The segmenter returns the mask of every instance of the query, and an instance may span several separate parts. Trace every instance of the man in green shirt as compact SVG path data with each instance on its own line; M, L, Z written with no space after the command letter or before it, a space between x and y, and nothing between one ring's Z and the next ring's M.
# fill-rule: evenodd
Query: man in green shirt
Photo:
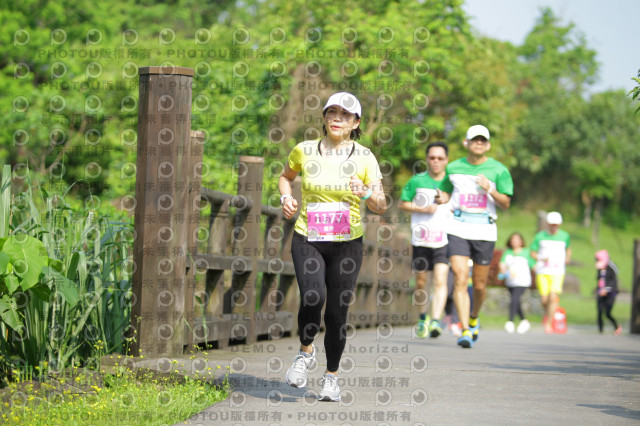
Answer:
M435 197L437 190L445 175L445 168L448 163L448 146L443 142L435 142L428 145L426 149L426 159L428 170L412 177L403 189L400 199L399 209L412 212L411 220L412 238L412 269L416 276L415 295L416 299L420 301L420 292L426 295L425 289L429 275L431 273L434 291L431 300L431 321L427 323L427 314L428 296L423 303L419 303L420 311L420 319L416 328L417 337L423 338L428 336L436 338L442 333L441 322L447 298L447 279L449 268L449 262L447 250L447 227L451 214L449 206L435 204Z
M450 263L455 277L453 298L463 327L463 332L457 343L464 348L470 348L479 336L479 313L486 295L486 286L495 243L497 239L496 215L496 206L505 209L509 208L513 189L513 181L508 169L498 161L485 155L491 147L489 130L483 125L473 125L468 130L463 144L467 151L467 156L448 164L446 168L447 175L440 186L437 202L443 204L450 201L454 215L448 235ZM467 283L469 272L469 259L473 260L472 278L473 284L473 309L470 313L470 301L467 289Z
M546 333L552 333L552 316L559 304L559 296L562 292L565 273L565 265L569 263L571 258L570 237L566 231L559 229L563 219L559 212L549 212L546 218L549 231L543 230L537 233L531 246L531 255L537 261L536 268L536 284L546 315L543 325Z

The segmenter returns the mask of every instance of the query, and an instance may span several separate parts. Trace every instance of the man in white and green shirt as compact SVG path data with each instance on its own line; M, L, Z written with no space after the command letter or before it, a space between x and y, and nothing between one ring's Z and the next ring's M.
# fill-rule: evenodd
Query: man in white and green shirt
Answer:
M537 233L531 246L531 256L537 260L536 269L536 284L546 315L543 322L545 332L552 333L553 329L551 325L553 314L558 306L559 296L562 292L565 273L565 265L569 263L571 258L570 237L566 231L559 229L563 219L559 212L549 212L546 218L549 231L543 230Z
M509 208L513 189L513 181L508 169L495 159L485 156L491 147L489 130L483 125L473 125L468 130L463 144L467 151L467 156L451 163L446 168L446 176L441 185L437 203L442 204L450 201L454 216L448 234L450 263L455 277L453 298L463 327L463 332L457 343L464 348L470 348L477 339L479 331L479 313L486 295L486 286L495 243L497 239L496 215L496 206L505 209ZM469 259L473 260L472 280L473 284L473 309L470 313L470 301L467 289L467 282L469 274Z
M412 269L416 277L415 297L420 310L420 319L416 327L416 333L418 337L423 338L427 336L437 337L443 332L440 323L445 308L448 290L447 283L449 264L447 249L448 240L447 235L451 212L448 205L439 205L435 203L437 189L445 176L445 168L448 163L448 146L443 142L435 142L428 145L426 149L426 159L428 170L412 177L404 187L400 199L399 209L411 212L412 246ZM432 276L434 293L431 299L431 321L427 321L427 307L426 286L429 272Z

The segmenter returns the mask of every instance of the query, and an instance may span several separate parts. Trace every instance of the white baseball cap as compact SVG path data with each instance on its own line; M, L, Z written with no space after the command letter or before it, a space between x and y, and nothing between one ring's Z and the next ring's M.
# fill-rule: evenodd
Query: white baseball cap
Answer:
M490 139L490 135L489 131L485 126L481 125L472 125L468 130L466 134L466 139L471 141L474 137L478 136L482 136L486 138L488 140Z
M356 114L360 117L362 116L360 103L357 98L353 95L347 92L339 92L331 95L323 109L323 113L328 107L335 105L339 106L343 108L351 113Z
M549 214L548 212L546 219L548 224L551 225L561 225L563 221L562 216L559 212L550 212Z

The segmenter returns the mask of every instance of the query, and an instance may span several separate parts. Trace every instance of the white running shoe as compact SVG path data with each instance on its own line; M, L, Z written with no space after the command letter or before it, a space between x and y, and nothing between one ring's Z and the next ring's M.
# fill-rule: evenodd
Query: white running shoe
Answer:
M308 354L301 351L297 354L292 365L287 371L285 379L288 385L299 388L306 386L307 380L307 375L308 371L316 361L315 352L315 346L312 345L312 353Z
M517 333L522 334L526 333L531 327L530 323L527 319L523 319L519 324L517 328Z
M513 321L507 321L505 325L505 330L509 333L511 334L515 332L515 325Z
M328 373L324 373L322 380L322 389L319 395L319 400L324 401L330 401L337 402L341 400L339 387L338 382L338 376L334 374Z

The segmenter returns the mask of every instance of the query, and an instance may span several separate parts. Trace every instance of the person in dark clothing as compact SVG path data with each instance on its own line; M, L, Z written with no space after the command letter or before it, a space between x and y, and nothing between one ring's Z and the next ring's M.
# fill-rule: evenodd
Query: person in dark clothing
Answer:
M596 291L597 297L598 321L599 332L603 333L603 313L612 322L615 329L614 334L619 336L622 332L622 327L613 317L611 313L618 290L617 279L618 270L616 265L610 259L607 250L600 250L596 253L597 285Z

